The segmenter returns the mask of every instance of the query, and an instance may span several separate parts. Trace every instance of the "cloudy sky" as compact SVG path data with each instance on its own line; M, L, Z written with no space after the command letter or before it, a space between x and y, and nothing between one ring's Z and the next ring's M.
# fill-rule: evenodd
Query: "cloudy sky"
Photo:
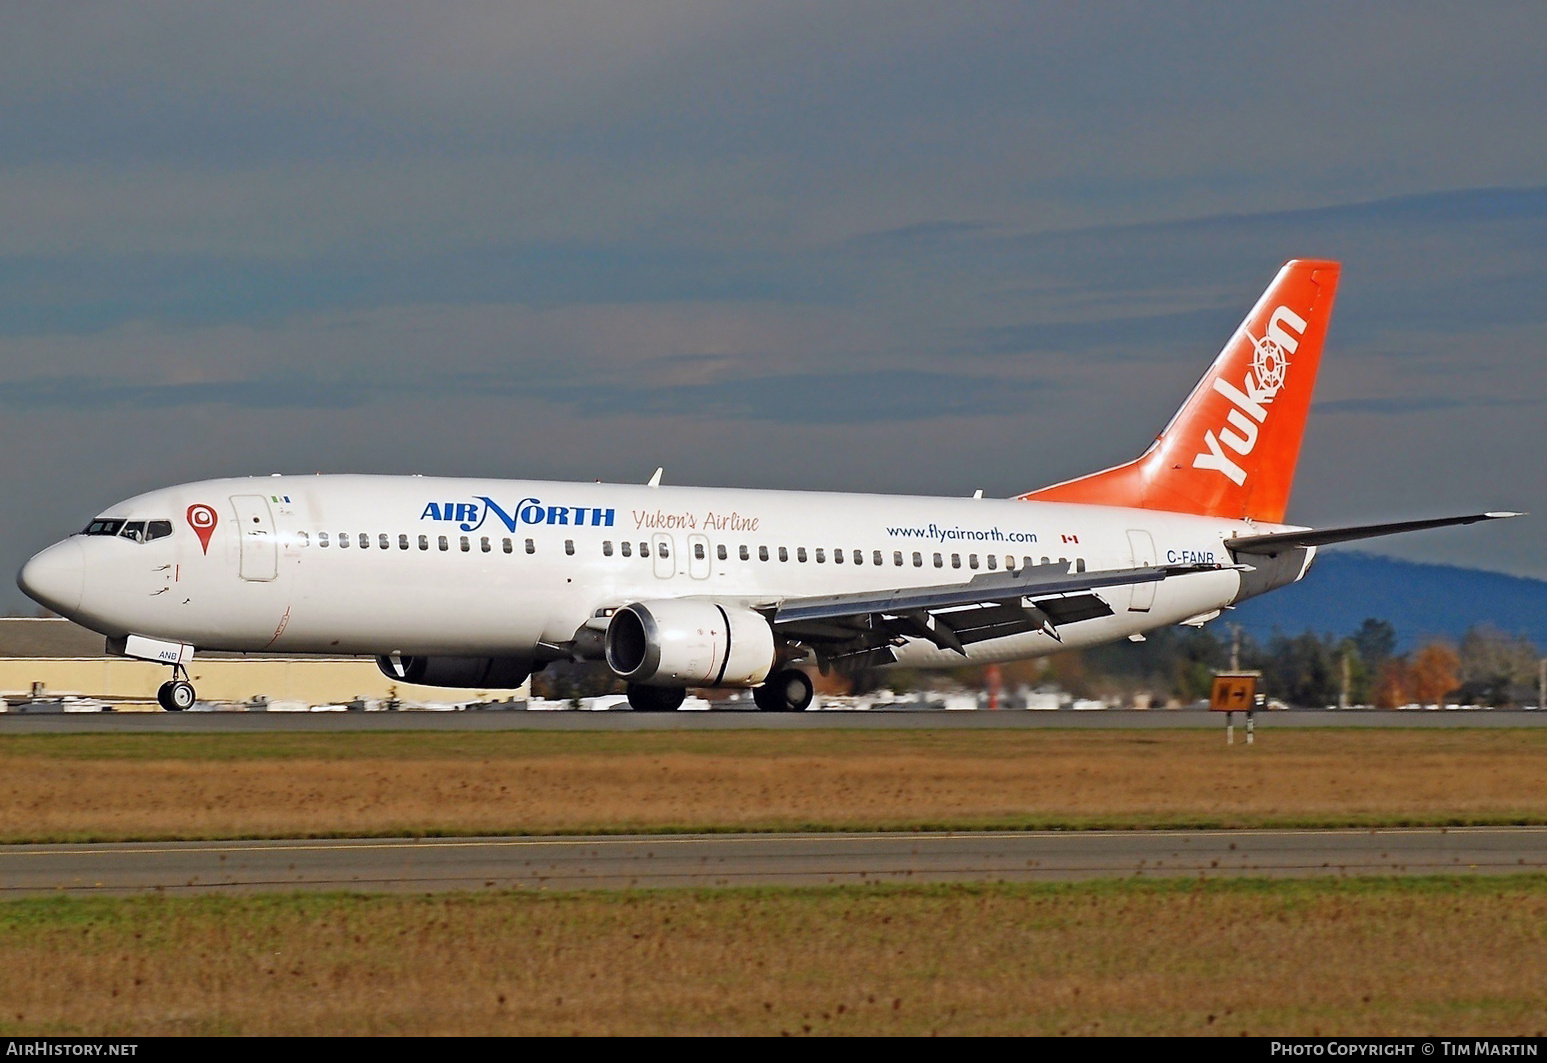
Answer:
M267 472L369 471L643 480L660 463L675 483L1006 495L1124 460L1145 448L1284 258L1339 257L1346 268L1289 517L1324 523L1522 507L1537 518L1383 543L1387 552L1547 578L1547 63L1547 5L1523 4L646 2L293 4L252 1L239 5L0 2L0 484L0 564L8 570L116 499L183 479ZM7 579L0 608L27 608Z

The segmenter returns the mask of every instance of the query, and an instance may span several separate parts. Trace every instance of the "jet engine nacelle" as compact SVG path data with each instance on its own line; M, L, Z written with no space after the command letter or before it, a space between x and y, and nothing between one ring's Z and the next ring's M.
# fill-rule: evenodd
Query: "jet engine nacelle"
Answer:
M753 687L765 680L775 664L774 634L766 618L752 610L709 601L677 599L634 603L619 609L613 616L605 634L605 655L608 666L620 677L634 684L661 686L724 686Z
M392 656L377 656L378 667L388 678L419 685L455 688L484 689L513 689L522 685L531 674L531 661L519 658L459 657L443 656Z

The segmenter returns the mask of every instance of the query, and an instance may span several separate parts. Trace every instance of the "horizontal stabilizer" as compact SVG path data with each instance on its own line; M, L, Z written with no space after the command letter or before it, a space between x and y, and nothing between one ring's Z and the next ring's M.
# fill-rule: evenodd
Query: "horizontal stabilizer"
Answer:
M1297 547L1312 547L1401 533L1476 523L1489 520L1510 518L1525 515L1517 512L1502 511L1432 519L1325 529L1312 529L1239 537L1226 540L1224 545L1234 552L1264 555L1275 554L1285 549Z

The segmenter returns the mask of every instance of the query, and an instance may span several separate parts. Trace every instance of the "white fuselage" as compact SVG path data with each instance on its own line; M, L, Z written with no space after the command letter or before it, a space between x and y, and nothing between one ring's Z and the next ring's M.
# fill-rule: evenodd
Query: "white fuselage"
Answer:
M71 536L33 559L40 587L46 574L79 570L78 599L73 576L51 575L43 597L62 614L111 637L128 634L191 644L212 651L542 657L541 645L563 645L601 611L643 600L698 597L762 608L790 598L963 583L987 571L1063 559L1090 572L1155 564L1233 563L1222 541L1268 529L1245 521L1066 503L548 482L348 475L213 480L147 493L105 510L101 518L128 522L171 521L172 534L137 542L120 534ZM968 646L975 663L1043 655L1060 649L1093 645L1218 611L1242 593L1241 572L1229 567L1108 590L1113 615L1066 625L1060 642L1039 631ZM962 655L913 639L899 650L899 664L932 667L964 664Z

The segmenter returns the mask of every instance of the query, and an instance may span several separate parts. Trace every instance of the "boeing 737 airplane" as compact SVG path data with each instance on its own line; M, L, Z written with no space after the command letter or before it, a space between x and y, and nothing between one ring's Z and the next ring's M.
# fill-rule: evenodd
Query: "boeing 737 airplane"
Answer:
M1341 267L1334 261L1287 262L1156 442L1134 462L1005 500L667 487L658 474L646 485L328 475L212 480L156 491L110 506L78 533L30 558L17 581L36 602L106 636L109 651L171 666L158 700L167 710L187 710L196 700L185 669L196 650L373 655L388 677L435 686L511 688L556 659L600 660L625 682L634 709L676 709L688 687L743 687L767 710L803 710L813 699L806 665L841 669L899 664L924 668L1028 658L1135 636L1166 625L1205 623L1236 603L1303 578L1319 545L1516 515L1495 513L1317 530L1283 523Z

